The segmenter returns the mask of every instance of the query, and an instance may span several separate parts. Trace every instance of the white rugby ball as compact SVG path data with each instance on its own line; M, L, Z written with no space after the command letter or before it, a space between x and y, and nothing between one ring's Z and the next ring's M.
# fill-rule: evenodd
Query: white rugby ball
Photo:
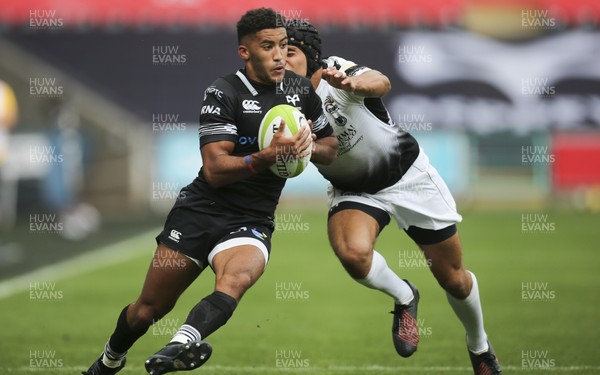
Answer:
M286 104L282 104L273 107L267 112L262 121L260 126L258 139L259 143L259 147L261 150L269 146L273 138L273 135L278 131L282 118L285 122L286 126L284 130L284 136L289 137L294 135L303 128L309 126L304 114L293 106ZM309 163L311 155L309 150L309 154L302 158L296 158L292 155L284 155L277 156L276 163L270 166L270 170L275 174L283 178L292 178L297 176L303 172Z

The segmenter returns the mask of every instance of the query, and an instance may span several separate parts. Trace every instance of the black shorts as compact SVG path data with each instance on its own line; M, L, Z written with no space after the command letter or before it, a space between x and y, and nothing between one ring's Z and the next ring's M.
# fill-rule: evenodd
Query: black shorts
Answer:
M452 224L447 227L439 230L428 229L412 226L405 230L409 237L418 245L430 245L439 243L451 237L457 232L457 228L455 224ZM348 201L344 201L331 208L328 215L328 219L332 217L337 212L348 209L359 210L371 216L377 221L380 233L386 225L390 223L390 215L385 211L379 208L356 202Z
M219 252L235 246L244 245L252 245L257 247L264 253L266 265L270 252L273 222L267 218L262 218L251 216L225 208L200 194L191 184L182 189L173 207L168 215L162 232L156 237L156 241L191 258L197 262L201 268L212 265L212 257Z

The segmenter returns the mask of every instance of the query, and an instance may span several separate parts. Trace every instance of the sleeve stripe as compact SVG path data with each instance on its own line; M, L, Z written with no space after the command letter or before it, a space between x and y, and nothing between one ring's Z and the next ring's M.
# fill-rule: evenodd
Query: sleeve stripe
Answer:
M355 65L351 67L346 69L345 72L348 76L357 76L365 72L373 70L365 66L363 66Z
M208 124L201 124L199 128L199 136L219 135L223 134L232 135L237 135L237 128L234 124L213 123Z
M324 113L322 113L321 116L313 122L313 133L319 132L320 131L324 129L329 123Z

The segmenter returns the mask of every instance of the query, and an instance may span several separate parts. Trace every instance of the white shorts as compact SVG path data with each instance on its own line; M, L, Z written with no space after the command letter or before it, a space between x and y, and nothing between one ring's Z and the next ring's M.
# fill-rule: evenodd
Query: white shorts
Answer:
M397 183L374 194L349 192L338 189L329 184L328 188L329 208L333 208L343 202L354 202L381 209L396 220L399 227L405 230L412 226L430 230L440 230L462 221L462 216L456 211L456 204L447 186L435 168L429 163L429 159L421 148L419 155L413 164Z

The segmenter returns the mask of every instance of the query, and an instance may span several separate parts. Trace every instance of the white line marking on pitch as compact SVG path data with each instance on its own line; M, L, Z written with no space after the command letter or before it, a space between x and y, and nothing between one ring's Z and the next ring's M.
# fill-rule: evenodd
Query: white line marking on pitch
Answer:
M156 245L154 240L155 236L162 229L158 228L118 242L113 244L107 245L64 261L54 264L46 266L34 271L0 282L0 300L29 289L29 283L36 280L54 281L75 276L115 264L124 262L138 257L145 253L152 254ZM139 245L143 240L148 240L148 247Z

